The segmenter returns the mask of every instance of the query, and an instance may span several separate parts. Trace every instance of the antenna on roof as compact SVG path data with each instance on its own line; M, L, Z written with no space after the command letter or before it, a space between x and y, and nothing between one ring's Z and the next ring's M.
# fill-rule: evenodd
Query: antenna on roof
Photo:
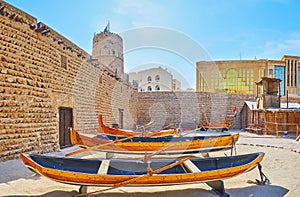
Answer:
M108 21L108 23L104 30L104 32L110 32L110 21Z

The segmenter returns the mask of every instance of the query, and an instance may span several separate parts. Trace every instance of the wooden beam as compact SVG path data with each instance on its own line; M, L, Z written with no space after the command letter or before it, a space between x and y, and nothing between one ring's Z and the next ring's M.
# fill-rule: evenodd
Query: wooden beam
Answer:
M187 160L182 163L191 171L189 172L196 173L201 172L201 171L191 160Z
M102 160L101 164L98 170L98 173L96 174L102 175L106 175L107 174L110 162L110 160Z

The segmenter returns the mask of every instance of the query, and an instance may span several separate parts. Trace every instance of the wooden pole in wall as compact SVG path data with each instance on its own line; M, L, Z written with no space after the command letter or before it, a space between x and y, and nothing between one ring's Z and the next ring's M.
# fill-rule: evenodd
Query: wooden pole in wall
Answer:
M299 125L296 125L296 141L299 141L298 130L299 132Z
M276 137L278 137L278 127L277 116L277 112L275 112L275 118L276 132Z
M264 122L263 126L264 124L263 133L264 134L268 133L267 132L267 128L266 130L267 126L267 118L266 109L264 112L264 119L263 124Z
M280 108L281 98L281 92L280 88L281 90L280 85L280 81L282 80L279 80L278 91L279 92L278 95L279 99L278 97L279 104L279 108Z
M288 110L289 106L289 96L288 98L289 94L288 96L288 90L286 90L286 95L287 103L287 107L286 107Z

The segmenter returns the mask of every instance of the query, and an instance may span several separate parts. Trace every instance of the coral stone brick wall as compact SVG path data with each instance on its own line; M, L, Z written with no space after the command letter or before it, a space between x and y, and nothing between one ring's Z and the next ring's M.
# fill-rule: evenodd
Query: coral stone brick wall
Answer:
M254 95L238 94L205 93L197 92L138 92L137 117L138 124L143 125L152 120L154 121L153 128L151 129L157 129L170 124L177 127L179 126L184 127L194 128L195 126L194 122L199 120L203 112L205 112L208 119L211 123L222 123L226 115L232 114L233 107L236 106L238 115L242 108L245 100L254 101ZM240 128L239 114L233 124L233 128Z
M57 149L58 145L55 139L57 138L56 125L56 115L47 88L50 83L49 78L43 76L47 74L39 67L45 62L40 53L41 43L38 33L29 28L36 25L36 19L14 8L1 1L0 28L0 58L1 62L0 73L0 117L1 121L0 126L0 160L15 158L21 152L35 151L40 152Z
M135 107L132 107L131 100L136 100L137 91L118 79L111 70L93 64L89 54L61 35L43 23L38 23L35 18L2 1L0 5L0 161L17 158L22 152L42 153L59 149L59 107L69 107L73 109L73 125L78 131L88 133L95 132L98 125L97 115L103 113L107 124L119 121L118 111L122 108L124 115L124 125L130 127L136 119Z

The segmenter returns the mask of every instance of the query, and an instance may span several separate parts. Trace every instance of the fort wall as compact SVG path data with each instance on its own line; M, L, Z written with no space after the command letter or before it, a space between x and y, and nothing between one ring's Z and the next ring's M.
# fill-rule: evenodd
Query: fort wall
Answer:
M98 127L97 114L104 113L105 123L110 124L118 121L118 109L124 110L124 126L131 127L136 118L135 112L129 108L136 109L130 104L132 97L135 101L136 90L116 77L114 72L99 65L95 65L90 59L90 55L79 47L43 23L38 23L37 19L6 3L1 1L0 6L0 119L0 161L17 158L21 152L41 153L59 150L59 120L58 107L69 107L73 109L73 125L80 132L88 133L95 132Z
M247 94L228 94L216 93L194 92L138 92L137 115L138 124L142 125L153 120L154 122L153 127L157 127L157 129L170 124L176 127L180 126L183 127L195 128L195 121L201 119L203 113L205 114L209 122L217 124L223 122L226 115L232 115L234 106L236 106L238 115L233 124L233 128L241 128L239 113L243 106L245 101L255 101L255 95Z

